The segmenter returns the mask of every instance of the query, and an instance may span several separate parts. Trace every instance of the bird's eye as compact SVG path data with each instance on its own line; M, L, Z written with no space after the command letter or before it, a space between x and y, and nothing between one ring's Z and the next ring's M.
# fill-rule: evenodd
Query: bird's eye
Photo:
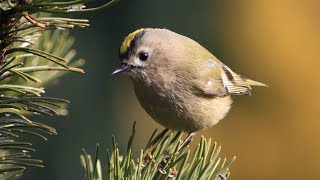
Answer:
M139 59L143 61L144 61L148 60L149 56L150 55L146 52L140 52L139 55Z

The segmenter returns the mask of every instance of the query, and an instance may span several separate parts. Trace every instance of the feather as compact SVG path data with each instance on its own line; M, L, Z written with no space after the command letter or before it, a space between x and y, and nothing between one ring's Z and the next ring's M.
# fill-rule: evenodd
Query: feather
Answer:
M245 77L241 75L239 75L240 78L248 84L254 86L262 86L267 87L269 86L263 83L252 80Z
M222 67L223 71L221 75L222 75L222 81L224 86L227 90L230 95L251 95L251 88L249 84L245 81L237 74L234 72L227 66L223 64Z

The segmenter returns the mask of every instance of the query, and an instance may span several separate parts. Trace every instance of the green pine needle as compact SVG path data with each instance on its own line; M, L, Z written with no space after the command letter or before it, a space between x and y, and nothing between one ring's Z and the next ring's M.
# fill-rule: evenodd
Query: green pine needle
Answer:
M147 148L141 150L140 155L138 159L134 159L132 149L135 133L135 123L131 135L128 141L128 145L126 154L121 155L117 144L113 137L113 148L111 152L107 151L107 155L106 170L102 169L99 157L99 145L97 144L95 156L93 157L84 150L81 156L80 155L82 165L84 169L84 175L86 180L100 180L104 179L109 180L120 180L124 179L129 180L142 180L153 179L157 180L172 179L197 179L204 180L209 179L224 180L228 178L230 174L229 169L235 158L221 162L220 158L218 158L221 147L217 147L217 143L211 144L211 139L207 139L202 136L201 140L194 151L191 151L188 146L178 151L178 147L182 141L182 133L169 132L155 144L151 146L149 142ZM154 141L157 137L154 138L155 133L153 133L150 142Z
M60 1L34 0L30 1L26 0L0 0L0 179L15 179L21 176L24 171L29 167L43 167L42 161L31 157L30 152L35 151L30 142L21 142L21 136L25 140L34 137L47 140L47 135L53 135L57 134L56 130L52 127L39 123L35 121L36 117L31 115L45 115L50 116L63 115L67 114L67 105L69 101L57 98L43 97L45 92L44 87L68 72L85 73L80 67L85 63L83 59L73 60L77 52L72 47L75 38L70 37L67 30L76 27L89 27L88 20L84 19L75 19L64 17L55 17L47 13L40 12L61 13L65 14L91 12L113 5L118 0L112 0L109 2L105 2L100 6L86 9L85 4L96 0L74 0ZM94 176L101 174L98 167L99 161L95 159L95 165Z

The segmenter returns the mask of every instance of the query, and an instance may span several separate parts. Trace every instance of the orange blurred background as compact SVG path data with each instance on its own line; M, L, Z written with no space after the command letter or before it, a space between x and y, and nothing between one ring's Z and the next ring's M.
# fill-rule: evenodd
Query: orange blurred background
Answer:
M234 1L227 1L199 3L194 9L197 16L204 17L199 21L202 23L201 32L184 30L186 35L198 41L212 52L222 61L237 72L251 78L269 84L268 88L254 88L253 96L234 97L234 102L232 110L224 120L214 127L200 133L192 144L196 144L202 134L218 142L222 147L222 156L230 158L234 155L238 157L231 169L231 179L243 180L252 179L320 179L320 141L319 97L320 86L317 73L320 65L320 28L319 13L320 1L281 0L261 1L254 0ZM149 117L140 106L135 96L129 80L123 78L122 80L114 80L112 104L117 124L115 132L124 128L128 131L121 133L121 139L126 139L129 135L132 122L137 119L137 149L144 146L152 131L157 127L162 128ZM145 8L145 14L153 12ZM178 33L183 33L171 28ZM214 41L214 46L209 44Z

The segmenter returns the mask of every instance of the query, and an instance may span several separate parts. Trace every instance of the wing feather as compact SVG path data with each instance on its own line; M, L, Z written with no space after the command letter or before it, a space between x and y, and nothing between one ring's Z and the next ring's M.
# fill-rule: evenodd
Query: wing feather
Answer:
M225 65L220 61L216 60L208 59L209 65L205 65L201 75L194 80L193 84L196 90L196 93L201 95L208 96L216 96L221 97L229 95L251 95L251 86L266 86L265 84L246 78L232 71L229 67Z
M222 67L223 70L222 75L222 81L224 86L227 90L230 95L251 95L251 91L250 90L252 89L249 84L244 81L239 75L234 72L227 66L223 64Z

